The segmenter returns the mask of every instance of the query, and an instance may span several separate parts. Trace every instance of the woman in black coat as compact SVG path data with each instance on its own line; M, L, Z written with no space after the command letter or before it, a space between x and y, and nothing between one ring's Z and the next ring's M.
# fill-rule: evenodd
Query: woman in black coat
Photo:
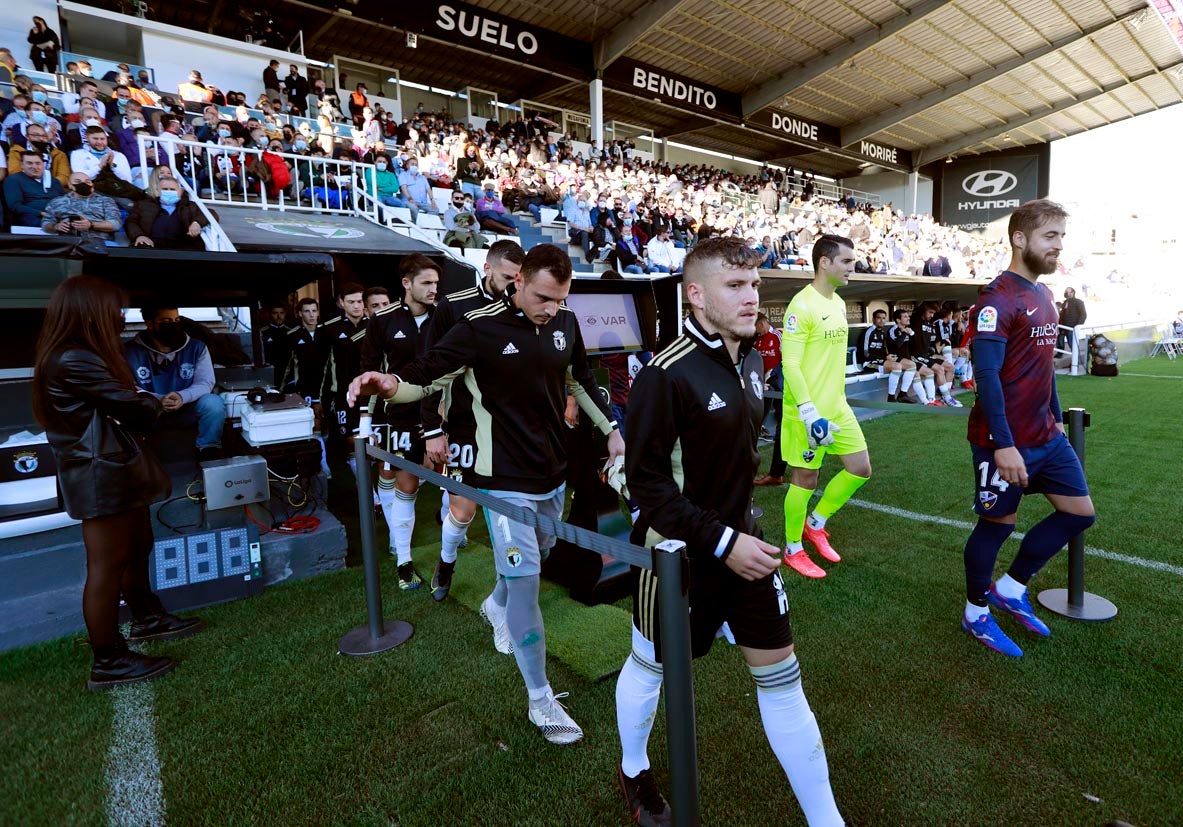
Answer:
M27 40L30 44L30 57L36 70L42 72L56 72L60 47L60 41L58 36L47 24L44 18L34 16L33 21L33 26L28 35Z
M67 514L81 521L87 560L87 575L83 595L83 612L94 657L88 688L97 689L153 678L169 672L177 665L171 658L149 657L131 652L117 628L120 596L130 608L133 619L129 641L169 640L199 631L202 621L169 615L149 585L148 560L154 542L148 506L171 493L169 478L154 457L144 452L134 433L152 427L163 409L155 395L136 390L120 341L124 300L120 290L105 280L79 275L60 284L49 302L37 349L33 386L33 413L44 428L57 462L59 482Z

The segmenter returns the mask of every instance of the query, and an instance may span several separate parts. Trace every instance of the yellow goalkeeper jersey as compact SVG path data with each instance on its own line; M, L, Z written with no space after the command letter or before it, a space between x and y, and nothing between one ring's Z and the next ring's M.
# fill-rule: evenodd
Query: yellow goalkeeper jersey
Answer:
M807 401L812 402L822 417L831 418L848 409L845 391L845 372L847 357L848 326L844 301L836 292L827 300L810 283L794 296L787 308L782 339L782 367L784 379L785 416L795 415L796 411L787 405L795 406Z

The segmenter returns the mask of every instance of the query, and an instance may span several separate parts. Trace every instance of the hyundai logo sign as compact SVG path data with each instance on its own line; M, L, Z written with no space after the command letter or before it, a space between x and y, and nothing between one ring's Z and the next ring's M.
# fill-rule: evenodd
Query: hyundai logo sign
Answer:
M1018 179L1013 173L1002 170L987 170L974 173L966 177L962 183L963 190L970 195L978 197L995 198L1009 192L1018 186Z

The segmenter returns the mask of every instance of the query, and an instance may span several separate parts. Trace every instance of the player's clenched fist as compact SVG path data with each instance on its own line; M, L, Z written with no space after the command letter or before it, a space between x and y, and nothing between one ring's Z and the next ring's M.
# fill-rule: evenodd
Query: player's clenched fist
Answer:
M388 399L394 396L400 383L397 378L391 375L373 371L369 371L353 379L349 386L347 393L347 402L350 407L354 407L358 398L364 396L376 396L382 399Z
M729 568L745 580L755 581L777 570L781 561L782 550L750 535L740 533L731 552L724 561Z

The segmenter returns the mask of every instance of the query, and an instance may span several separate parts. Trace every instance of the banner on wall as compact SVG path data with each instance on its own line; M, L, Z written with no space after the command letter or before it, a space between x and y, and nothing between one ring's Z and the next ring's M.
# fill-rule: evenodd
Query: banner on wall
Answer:
M983 230L993 222L1006 217L1024 202L1037 198L1040 166L1038 155L959 160L945 166L943 177L940 222L967 230Z
M620 58L603 70L603 81L607 87L658 102L673 107L710 116L725 121L740 122L742 118L742 103L739 95L629 58Z

